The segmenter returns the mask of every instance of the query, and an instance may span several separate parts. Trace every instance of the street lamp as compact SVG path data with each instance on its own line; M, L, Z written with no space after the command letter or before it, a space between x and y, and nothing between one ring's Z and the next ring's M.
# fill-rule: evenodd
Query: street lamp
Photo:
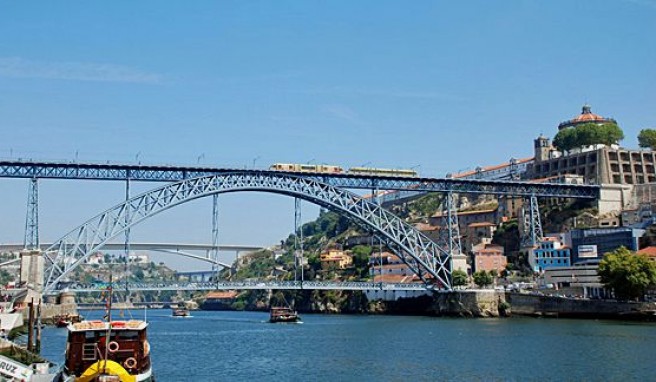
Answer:
M135 161L139 164L140 164L139 160L140 154L141 156L141 151L140 151L136 154L135 159Z
M203 153L197 157L197 164L199 164L201 160L201 159L205 159L205 154Z
M256 161L262 157L258 155L258 156L255 157L252 161L252 168L255 169Z

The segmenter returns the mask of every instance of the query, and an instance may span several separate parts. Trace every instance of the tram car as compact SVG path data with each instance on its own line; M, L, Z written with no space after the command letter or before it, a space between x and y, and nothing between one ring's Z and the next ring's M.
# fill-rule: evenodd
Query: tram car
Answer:
M380 168L358 167L353 167L348 170L348 174L359 175L389 176L392 177L417 177L418 175L417 171L410 169L390 169Z
M342 174L342 173L367 176L367 175L376 176L403 177L418 177L418 173L414 170L410 169L393 169L364 167L353 167L345 171L342 167L334 165L326 165L298 164L277 163L270 165L269 170L274 171L299 172L310 173L319 173Z
M326 165L322 164L318 165L304 164L295 164L275 163L270 166L268 170L275 171L300 172L322 173L326 173L339 174L344 173L343 167L332 165Z

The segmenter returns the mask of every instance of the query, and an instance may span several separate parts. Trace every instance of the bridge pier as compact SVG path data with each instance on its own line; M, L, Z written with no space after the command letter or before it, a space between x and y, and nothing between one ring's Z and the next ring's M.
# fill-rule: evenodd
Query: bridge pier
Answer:
M446 231L441 234L442 240L446 242L445 248L448 249L449 255L451 256L450 273L454 270L461 270L467 272L467 265L466 256L462 251L456 202L457 197L452 191L448 191L442 204L442 213L445 230Z
M295 243L294 258L295 260L294 277L295 282L297 279L297 273L300 265L300 281L302 282L304 279L304 264L303 241L302 218L301 203L301 199L295 197L295 216L294 220L295 224Z
M43 252L38 249L25 249L20 252L20 276L19 283L26 286L31 289L38 291L42 291L44 286L44 259Z
M25 227L24 248L29 249L39 249L39 216L38 212L39 208L38 195L38 178L34 177L30 179L28 191L28 198L26 218Z
M219 267L217 263L219 259L218 242L219 244L219 229L218 225L219 221L218 198L218 194L214 194L212 199L213 203L212 212L212 244L213 248L211 250L208 254L210 258L216 262L212 266L212 270L214 271L216 280L218 280L219 271Z
M522 241L522 248L534 247L543 238L543 234L540 216L538 201L536 195L531 195L530 197L525 199L522 209L522 220L523 224ZM528 211L526 211L526 206L528 206Z

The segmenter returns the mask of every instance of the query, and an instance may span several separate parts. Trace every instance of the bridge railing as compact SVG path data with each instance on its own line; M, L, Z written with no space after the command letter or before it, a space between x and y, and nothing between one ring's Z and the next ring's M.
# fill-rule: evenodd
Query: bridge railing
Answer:
M407 290L411 291L432 290L432 285L420 283L385 283L361 282L289 281L238 281L234 282L182 282L160 283L141 283L113 284L113 290L118 291L124 290L133 291L148 291L167 290L178 291L219 290L340 290ZM99 292L107 289L110 285L102 283L86 284L75 283L66 286L62 289L82 293L88 293Z

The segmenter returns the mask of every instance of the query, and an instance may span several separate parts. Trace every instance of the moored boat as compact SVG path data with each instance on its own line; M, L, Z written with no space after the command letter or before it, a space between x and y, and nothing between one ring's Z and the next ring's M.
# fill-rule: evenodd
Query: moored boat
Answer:
M77 323L81 321L81 317L82 316L78 315L64 314L66 315L55 316L53 319L55 326L58 327L62 328L66 327L70 324L73 323Z
M172 310L172 316L175 317L189 317L190 315L189 310L185 308L176 308Z
M274 323L291 323L300 322L300 318L296 311L288 307L270 307L270 318L269 322Z
M147 337L147 323L139 320L127 321L85 321L69 324L67 328L68 334L64 366L62 372L62 380L68 382L147 382L154 381L150 357L150 347Z

